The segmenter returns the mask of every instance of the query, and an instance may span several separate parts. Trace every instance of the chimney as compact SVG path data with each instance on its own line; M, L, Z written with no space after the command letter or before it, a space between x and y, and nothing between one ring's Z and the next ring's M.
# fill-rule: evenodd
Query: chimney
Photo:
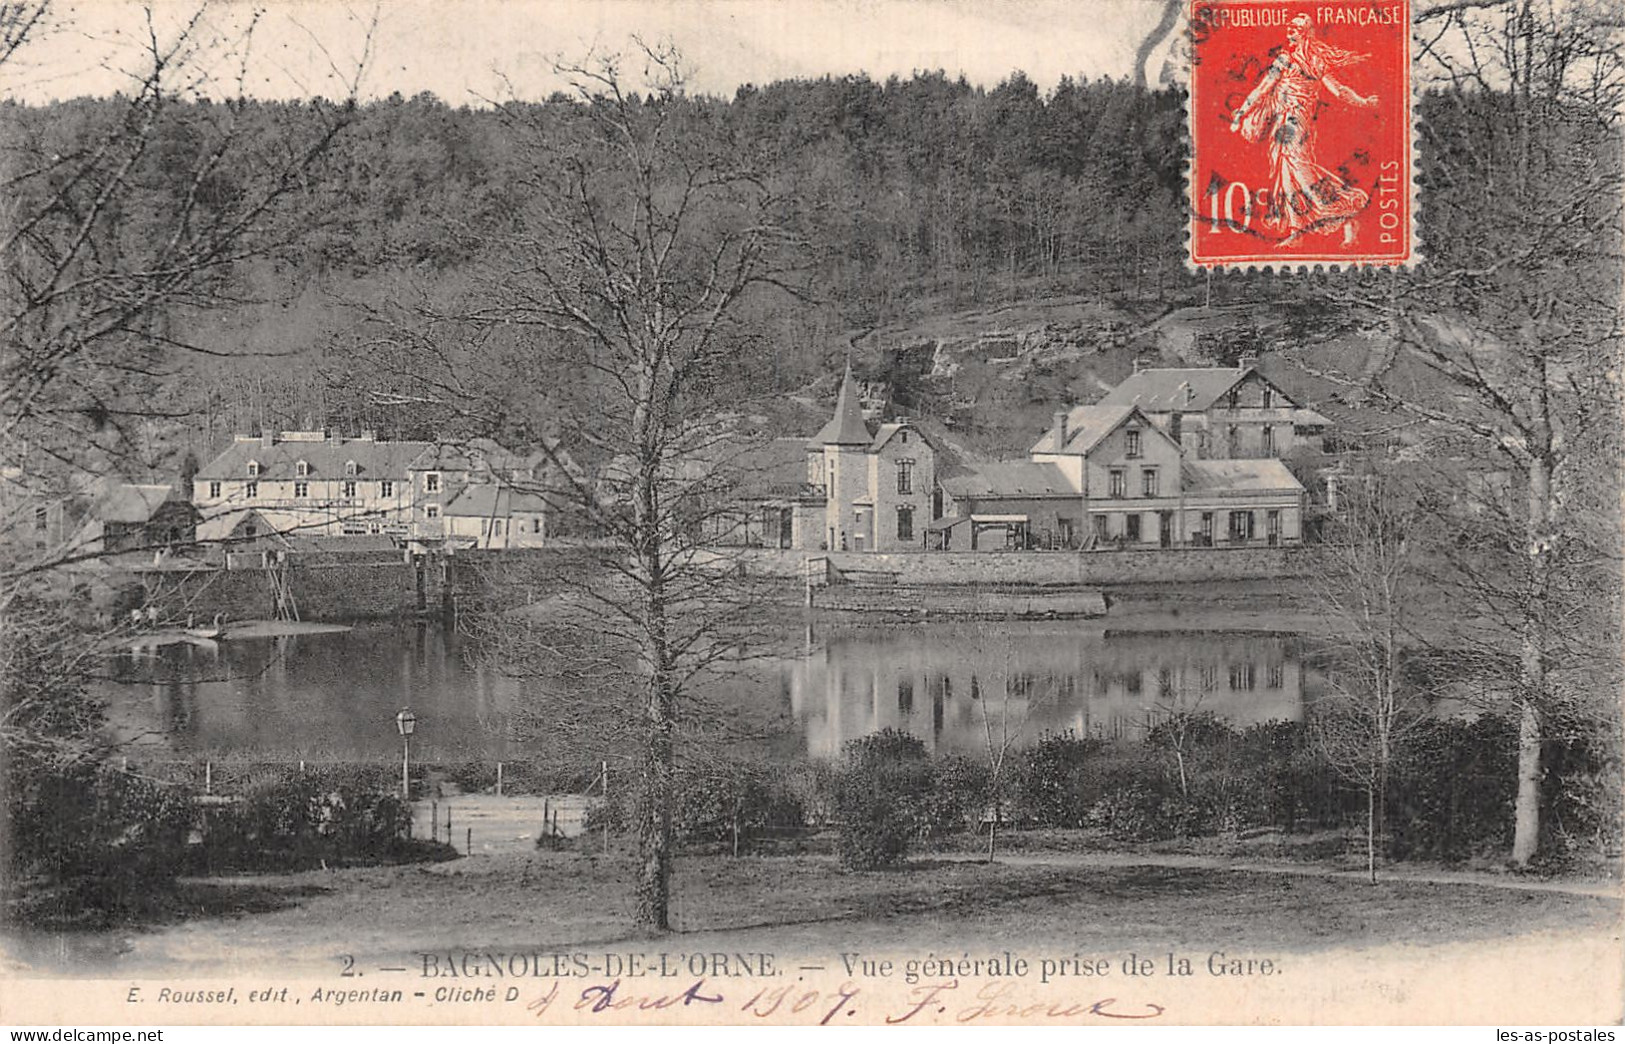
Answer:
M1144 364L1142 359L1140 357L1136 357L1133 361L1133 373L1137 374L1141 372Z
M368 442L372 442L376 441L376 433L372 430L362 430L358 439L361 441Z
M1247 353L1240 356L1238 360L1238 370L1244 372L1256 368L1258 361L1258 356L1254 353Z
M275 434L273 430L268 428L264 428L261 433L260 440L262 447L269 448L275 444Z
M1068 437L1068 422L1069 410L1062 409L1055 412L1053 417L1056 436L1056 450L1064 450Z

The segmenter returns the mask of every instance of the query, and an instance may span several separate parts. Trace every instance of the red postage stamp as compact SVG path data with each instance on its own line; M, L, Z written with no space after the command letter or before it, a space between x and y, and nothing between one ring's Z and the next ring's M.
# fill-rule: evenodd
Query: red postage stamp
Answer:
M1190 7L1191 49L1190 116L1190 262L1198 267L1298 267L1317 264L1404 265L1415 261L1410 11L1408 0L1192 0Z

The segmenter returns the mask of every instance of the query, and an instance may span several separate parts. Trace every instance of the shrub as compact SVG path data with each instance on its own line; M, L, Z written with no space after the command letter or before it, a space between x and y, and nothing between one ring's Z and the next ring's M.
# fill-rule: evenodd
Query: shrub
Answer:
M1094 804L1088 815L1089 825L1103 828L1115 839L1127 841L1145 841L1196 836L1212 833L1218 820L1216 804L1210 799L1193 793L1188 799L1176 793L1166 794L1143 782L1135 782L1113 789Z
M1587 859L1616 861L1621 848L1622 811L1621 760L1617 727L1605 732L1595 722L1575 723L1558 719L1548 724L1547 733L1550 738L1543 752L1545 775L1542 797L1543 861L1560 866Z
M193 816L188 793L182 789L153 782L86 761L27 781L12 773L8 782L9 882L14 913L21 919L101 920L137 909L170 884L179 872Z
M730 842L737 837L743 843L802 829L806 823L799 799L786 787L782 773L774 765L736 760L716 759L679 769L677 799L674 805L674 832L680 841Z
M889 728L846 744L844 763L836 779L836 804L840 822L840 855L843 866L853 869L875 869L897 865L905 859L913 841L929 831L929 810L935 773L922 741L907 733Z
M1251 726L1237 734L1232 754L1233 780L1224 797L1225 812L1240 827L1277 826L1290 833L1305 825L1342 824L1364 816L1364 796L1334 772L1313 740L1311 729L1303 722L1273 721Z
M680 764L676 774L673 807L673 835L679 843L732 843L736 829L742 847L804 829L806 821L799 789L778 765L739 759L716 758ZM589 833L601 831L621 832L631 829L639 795L624 786L611 793L611 800L588 807L583 828Z
M1133 783L1115 789L1104 795L1089 809L1086 818L1088 825L1105 829L1114 837L1123 840L1150 840L1164 836L1159 814L1162 798L1153 788L1142 783Z
M203 859L209 869L293 870L310 868L325 862L371 862L395 857L404 843L411 811L395 790L369 779L370 769L279 774L250 781L234 802L213 808L205 828Z
M1078 736L1069 731L1044 736L1019 759L1013 781L1017 818L1043 826L1078 827L1085 825L1092 807L1101 797L1103 789L1101 766L1096 762L1105 749L1102 741Z
M1485 715L1473 720L1427 720L1405 736L1393 762L1388 795L1387 821L1395 858L1434 858L1451 861L1509 846L1516 781L1516 725L1499 716Z
M978 829L984 813L991 809L991 770L984 762L959 755L940 757L935 763L933 784L923 800L922 825L925 833L934 837Z

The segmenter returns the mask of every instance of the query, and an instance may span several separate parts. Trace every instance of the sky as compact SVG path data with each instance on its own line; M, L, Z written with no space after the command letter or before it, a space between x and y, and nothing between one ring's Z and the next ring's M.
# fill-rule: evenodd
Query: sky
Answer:
M272 0L252 6L239 0L211 0L192 35L201 45L185 67L205 73L197 82L202 93L282 98L347 96L365 54L361 99L431 91L449 104L479 104L488 99L544 97L561 84L550 72L554 58L579 58L592 50L625 52L633 35L676 44L691 72L691 90L730 96L739 85L786 78L865 73L876 79L935 69L991 87L1018 68L1046 91L1063 76L1131 76L1137 47L1154 30L1169 0L378 0ZM192 0L155 0L149 35L145 5L118 0L51 0L54 24L0 69L0 93L30 101L113 93L146 64L149 41L172 42L201 6ZM259 10L251 36L244 33Z

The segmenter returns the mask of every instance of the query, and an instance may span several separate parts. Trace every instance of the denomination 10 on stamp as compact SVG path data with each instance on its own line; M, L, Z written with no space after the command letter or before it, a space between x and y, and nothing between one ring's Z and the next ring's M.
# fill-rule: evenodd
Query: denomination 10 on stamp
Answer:
M1198 267L1298 267L1317 264L1404 265L1415 261L1410 11L1408 0L1191 0L1191 71L1189 109L1191 143L1189 260Z

